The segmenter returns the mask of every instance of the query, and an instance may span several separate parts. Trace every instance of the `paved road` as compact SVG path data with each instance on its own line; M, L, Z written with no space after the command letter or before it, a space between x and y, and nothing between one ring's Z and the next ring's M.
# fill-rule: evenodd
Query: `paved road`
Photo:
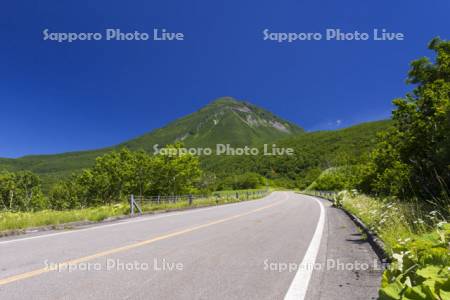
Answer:
M134 218L129 220L66 231L23 236L13 239L0 239L0 299L280 299L293 296L308 299L326 299L318 294L324 279L323 271L314 271L309 268L297 268L301 262L319 260L328 246L326 211L317 199L288 192L276 192L263 199L216 207ZM292 270L283 270L288 265Z

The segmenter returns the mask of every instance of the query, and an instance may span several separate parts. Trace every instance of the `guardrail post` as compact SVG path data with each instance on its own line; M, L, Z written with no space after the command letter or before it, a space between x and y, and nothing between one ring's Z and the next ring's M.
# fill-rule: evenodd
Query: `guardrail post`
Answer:
M135 198L133 194L131 194L130 199L130 215L134 215L135 213L135 208L137 208L138 212L142 214L143 211L142 210L140 206L136 203ZM142 197L141 200L142 202Z
M193 196L191 195L189 195L189 206L191 206L193 202Z

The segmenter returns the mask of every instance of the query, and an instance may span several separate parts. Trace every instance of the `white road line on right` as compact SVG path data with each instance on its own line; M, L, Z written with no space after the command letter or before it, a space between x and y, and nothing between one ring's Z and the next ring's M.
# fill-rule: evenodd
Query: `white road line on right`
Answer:
M318 199L312 198L319 204L320 208L320 214L318 222L312 239L301 263L298 268L298 270L283 300L301 300L305 299L311 277L314 269L314 265L319 251L324 228L325 220L325 210L323 205Z

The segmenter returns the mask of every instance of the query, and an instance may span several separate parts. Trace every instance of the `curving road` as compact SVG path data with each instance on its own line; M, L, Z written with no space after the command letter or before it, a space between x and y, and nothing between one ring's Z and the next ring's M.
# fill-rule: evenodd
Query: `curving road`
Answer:
M41 233L9 239L0 239L0 299L284 299L369 299L375 295L378 284L379 273L368 270L366 275L359 273L356 280L354 271L304 268L299 263L323 263L331 257L348 261L355 259L368 262L376 258L370 248L362 242L353 242L345 237L357 235L357 231L346 218L330 208L328 204L312 197L286 192L275 192L263 199L221 206L171 213L147 216L66 231ZM336 229L330 222L345 222L347 228ZM338 277L328 278L335 271Z

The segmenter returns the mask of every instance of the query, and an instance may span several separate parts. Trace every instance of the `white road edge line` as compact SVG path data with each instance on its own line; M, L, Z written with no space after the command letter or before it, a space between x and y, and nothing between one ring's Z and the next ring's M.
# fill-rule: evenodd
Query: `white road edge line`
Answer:
M129 221L123 221L119 220L111 224L91 224L94 226L90 227L53 233L38 235L29 237L19 238L4 241L0 241L0 245L9 244L24 241L56 236L75 233L112 227L123 225L143 222L161 219L174 216L196 213L218 208L231 207L239 204L248 203L252 202L242 201L244 202L239 202L216 206L197 208L174 213L161 213L161 215L146 215L135 217L138 219L127 220ZM273 194L270 194L260 199L268 198Z
M323 205L318 199L312 198L319 204L320 208L320 216L312 239L306 252L304 257L292 282L289 289L284 298L284 300L301 300L305 299L308 288L309 282L311 278L314 268L313 267L315 263L320 247L325 221L325 210Z

